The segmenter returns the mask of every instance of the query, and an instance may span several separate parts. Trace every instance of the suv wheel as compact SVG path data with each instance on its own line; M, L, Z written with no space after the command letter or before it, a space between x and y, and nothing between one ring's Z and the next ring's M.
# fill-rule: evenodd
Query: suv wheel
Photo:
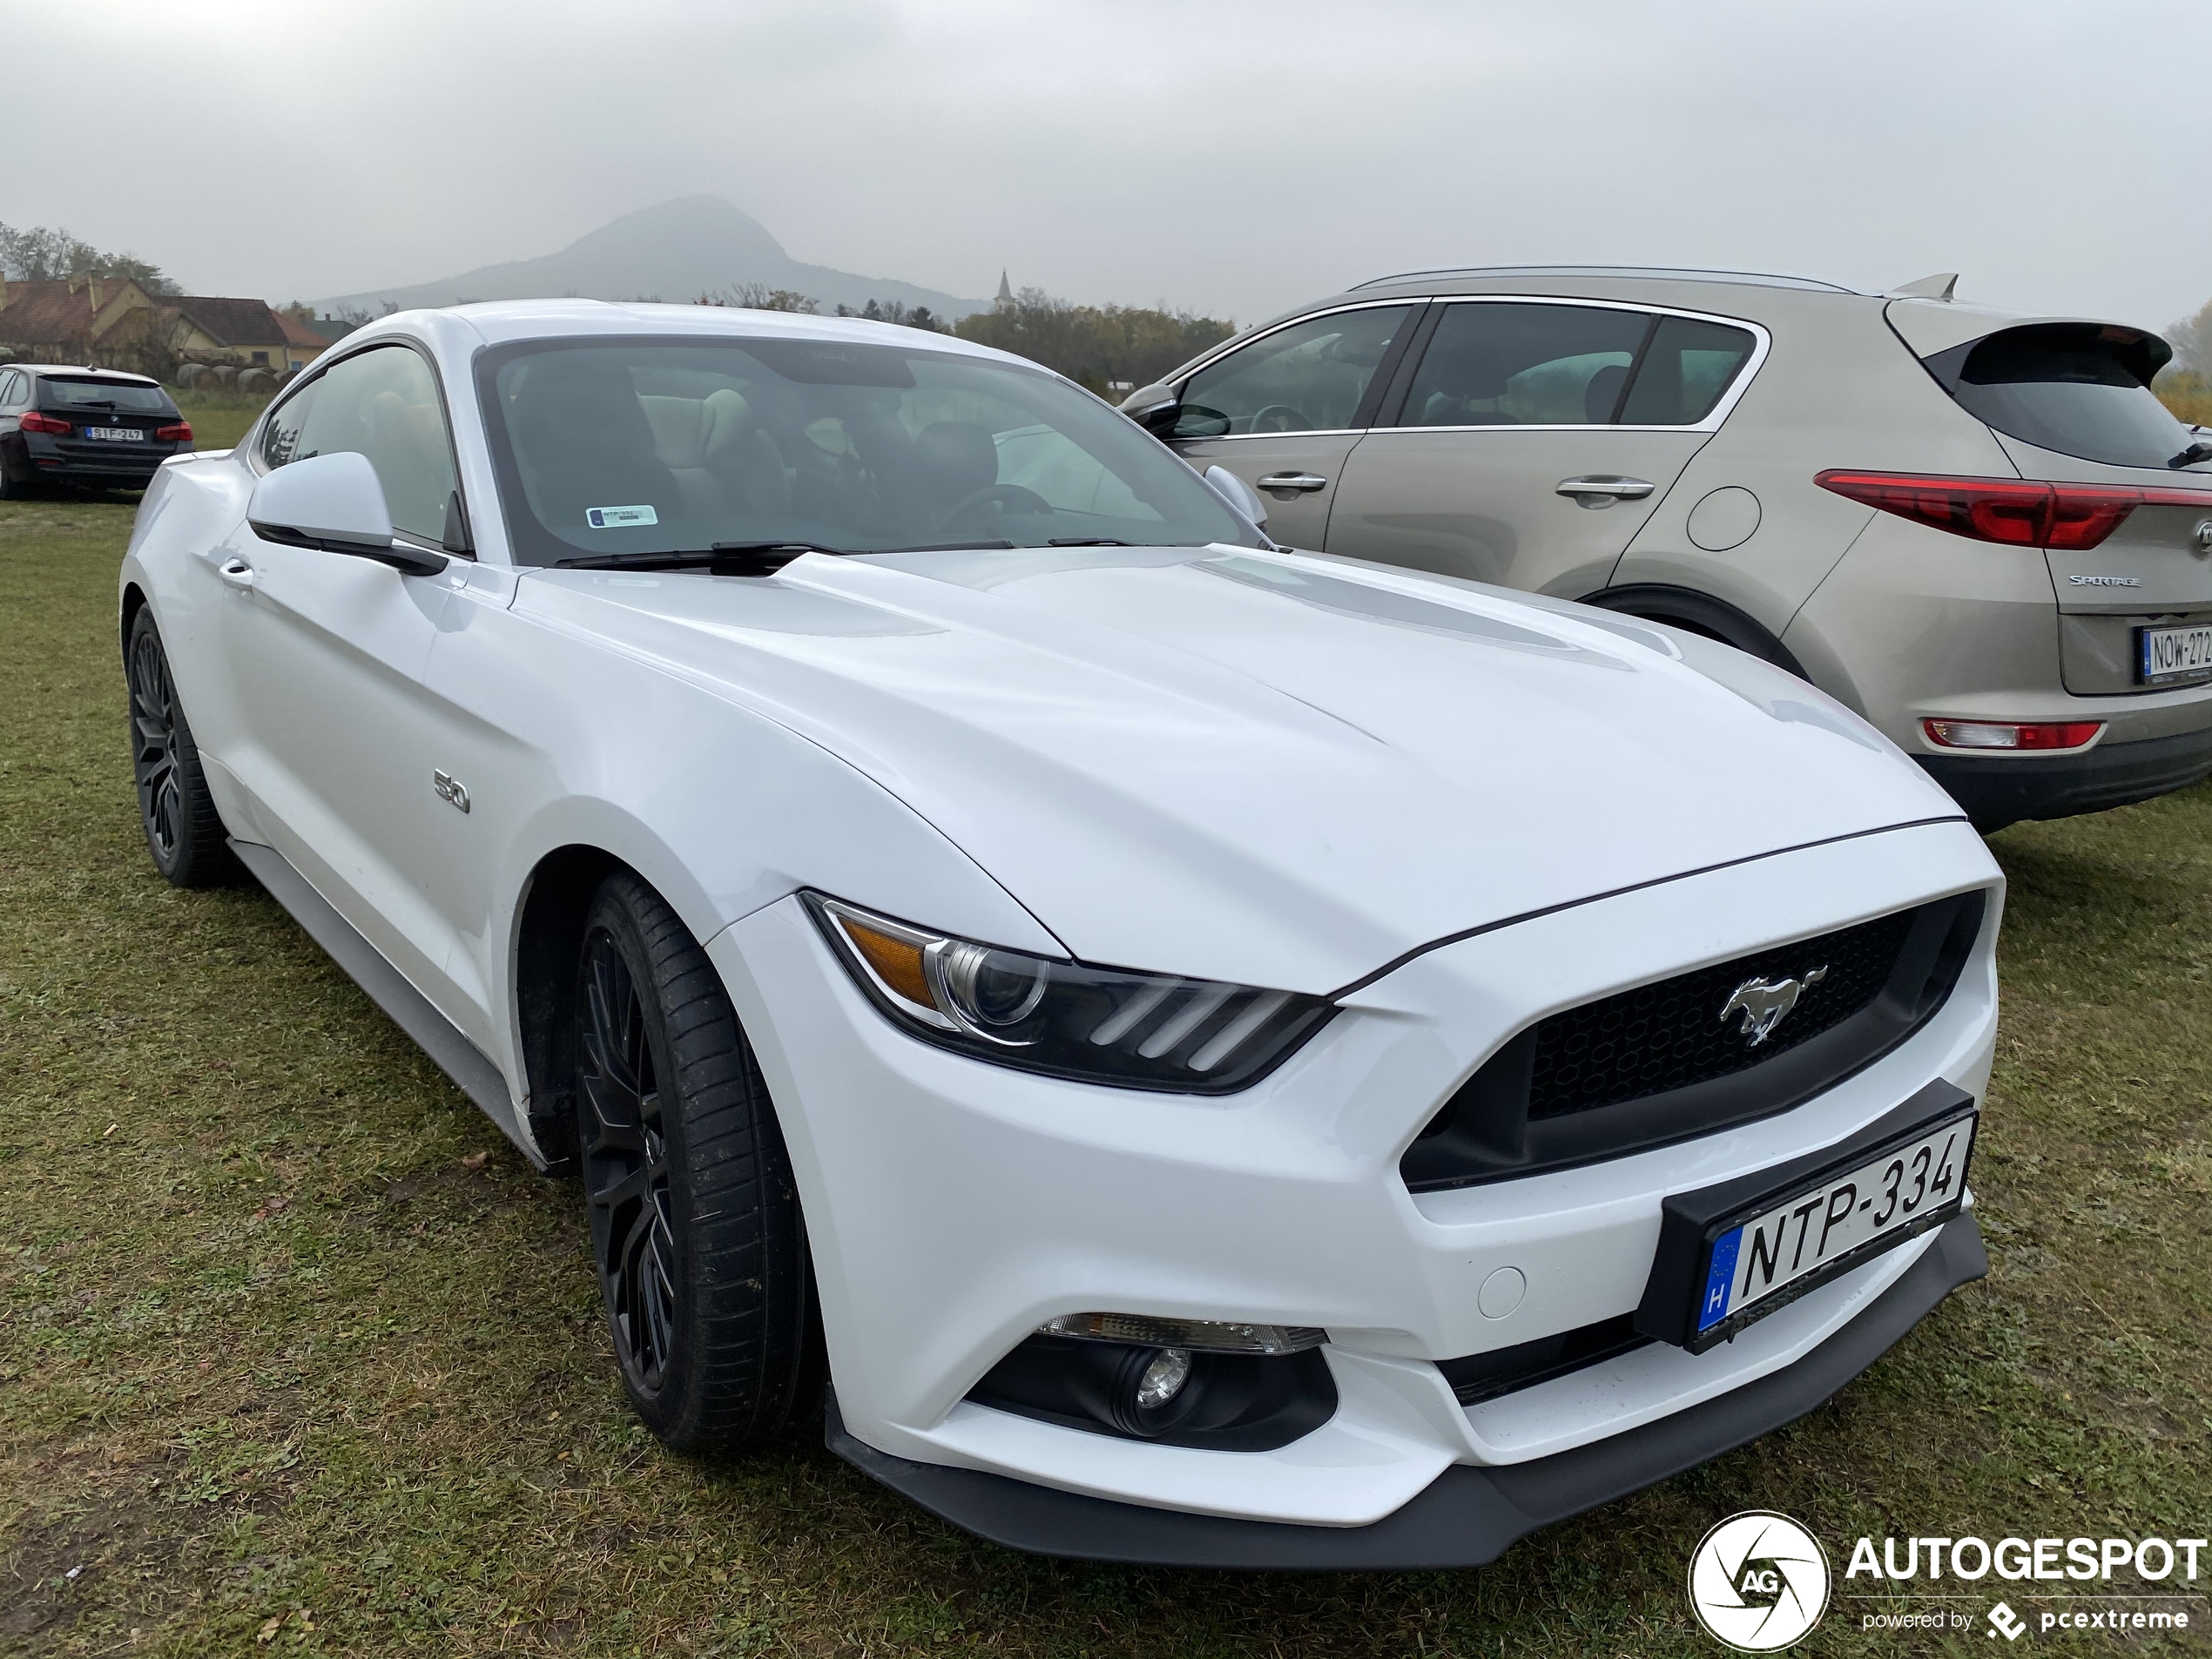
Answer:
M819 1319L803 1220L786 1147L758 1065L718 976L703 950L661 897L626 872L603 884L587 913L577 987L577 1143L595 1257L611 1336L631 1405L650 1429L675 1451L698 1453L728 1450L773 1435L818 1406L820 1392Z
M142 606L132 619L125 656L133 769L142 826L155 866L171 884L183 888L214 885L230 879L235 867L225 829L210 793L194 738L178 700L168 660L150 608Z

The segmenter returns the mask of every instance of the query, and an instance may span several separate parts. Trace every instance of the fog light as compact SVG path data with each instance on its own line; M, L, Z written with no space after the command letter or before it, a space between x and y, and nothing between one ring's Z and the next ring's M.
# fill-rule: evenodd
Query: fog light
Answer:
M2006 723L1939 719L1923 720L1924 732L1932 744L1946 748L2007 751L2047 751L2075 749L2087 745L2103 731L2103 722Z
M1192 1357L1190 1350L1170 1348L1160 1351L1142 1372L1136 1391L1136 1401L1141 1411L1157 1411L1170 1404L1180 1394L1190 1375Z

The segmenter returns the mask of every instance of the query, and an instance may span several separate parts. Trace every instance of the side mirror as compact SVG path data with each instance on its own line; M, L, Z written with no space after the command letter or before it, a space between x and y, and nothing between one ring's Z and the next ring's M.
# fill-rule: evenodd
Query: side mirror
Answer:
M432 575L442 570L447 561L438 556L395 543L392 522L380 482L368 458L355 452L341 452L301 459L268 474L258 482L250 499L246 518L253 532L266 541L377 560L408 574Z
M1174 428L1180 408L1180 395L1172 387L1156 383L1137 388L1118 405L1122 412L1154 435L1164 437Z
M1256 491L1242 478L1219 465L1208 466L1203 475L1205 482L1235 509L1258 528L1264 529L1267 520L1267 509Z

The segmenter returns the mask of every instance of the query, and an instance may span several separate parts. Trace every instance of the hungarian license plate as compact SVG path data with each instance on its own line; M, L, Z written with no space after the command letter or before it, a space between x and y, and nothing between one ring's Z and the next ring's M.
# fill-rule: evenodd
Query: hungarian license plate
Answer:
M101 428L88 426L83 428L84 435L91 441L114 442L144 442L146 437L145 429L132 428Z
M1693 1325L1699 1346L1737 1331L1817 1285L1955 1215L1961 1207L1977 1116L1970 1112L1869 1156L1856 1166L1779 1198L1716 1237Z
M2146 685L2179 683L2212 678L2212 626L2140 628L2141 682Z

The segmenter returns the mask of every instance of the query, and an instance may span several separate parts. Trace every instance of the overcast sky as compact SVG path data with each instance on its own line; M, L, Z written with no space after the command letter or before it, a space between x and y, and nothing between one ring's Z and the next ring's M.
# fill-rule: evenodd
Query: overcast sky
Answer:
M1076 300L1181 304L1244 320L1380 273L1443 265L1567 261L1685 264L1798 272L1877 288L1956 268L1962 298L2166 324L2212 298L2212 145L2203 117L2212 9L2201 4L1852 0L1852 3L1420 0L584 0L113 1L99 6L0 0L9 160L0 170L0 222L57 226L158 262L195 291L287 300L421 280L551 251L624 212L693 192L721 195L762 220L797 259L980 296L1012 277Z

